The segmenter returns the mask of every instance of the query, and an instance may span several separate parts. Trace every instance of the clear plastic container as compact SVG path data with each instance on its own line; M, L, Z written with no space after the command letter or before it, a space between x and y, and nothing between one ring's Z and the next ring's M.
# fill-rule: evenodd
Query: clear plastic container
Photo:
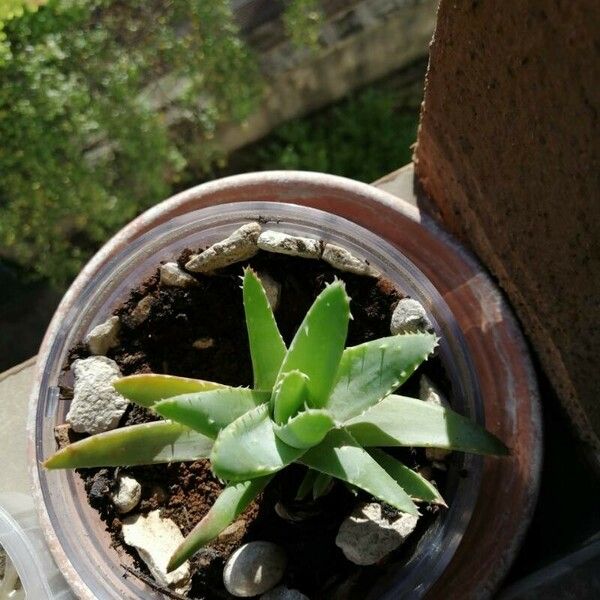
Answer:
M61 316L61 321L49 341L47 359L40 369L39 397L32 399L33 428L29 435L35 435L34 478L39 484L41 515L53 550L69 574L69 579L81 598L108 599L161 598L159 594L132 576L125 577L122 564L128 561L110 547L110 540L96 512L88 506L79 476L69 471L45 471L38 464L55 450L53 428L64 421L68 407L59 401L57 384L70 347L81 339L95 325L104 320L135 286L155 270L160 261L172 260L186 247L199 248L222 239L246 222L259 219L270 228L333 242L366 259L407 294L418 300L425 306L441 340L439 354L452 385L452 401L455 409L481 424L485 419L477 380L462 334L445 302L421 271L393 246L355 223L321 210L276 202L238 202L204 208L178 216L135 239L123 251L106 262L85 286L78 289ZM402 565L390 565L386 574L372 591L371 596L383 598L420 598L445 569L454 554L473 512L481 481L482 460L474 455L460 455L462 463L450 470L445 493L449 506L426 532L410 559ZM469 478L461 478L458 471L468 468Z
M22 493L0 493L0 544L7 556L4 576L0 581L0 600L69 600L74 598L67 583L60 574L49 552L42 532L39 525L32 498Z

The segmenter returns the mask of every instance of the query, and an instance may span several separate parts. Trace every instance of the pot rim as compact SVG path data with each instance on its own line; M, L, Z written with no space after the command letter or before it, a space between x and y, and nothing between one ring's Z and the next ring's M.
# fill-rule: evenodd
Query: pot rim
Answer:
M524 534L536 501L541 461L541 424L539 403L532 366L529 361L526 347L511 311L487 275L483 273L476 259L456 242L431 219L416 208L388 193L363 183L336 176L302 171L273 171L237 175L199 185L177 194L146 211L127 225L107 242L86 265L66 293L57 310L43 339L38 358L28 417L28 456L35 500L43 530L53 555L63 573L77 595L83 598L91 598L89 590L72 565L57 540L43 501L35 458L36 452L35 426L36 408L46 360L53 341L61 325L61 316L75 301L83 289L107 261L134 240L165 220L201 207L203 202L227 190L229 196L216 204L254 198L253 194L265 186L284 190L276 200L284 203L287 190L290 203L302 198L313 199L327 190L332 195L332 202L337 198L352 197L355 202L381 207L421 225L459 256L469 270L477 273L478 284L490 291L502 314L502 323L514 340L523 361L523 374L527 382L530 410L529 437L534 442L529 444L530 458L527 479L530 488L527 501L521 508L521 519L503 553L497 558L495 571L486 574L487 589L493 589L508 569L510 561Z

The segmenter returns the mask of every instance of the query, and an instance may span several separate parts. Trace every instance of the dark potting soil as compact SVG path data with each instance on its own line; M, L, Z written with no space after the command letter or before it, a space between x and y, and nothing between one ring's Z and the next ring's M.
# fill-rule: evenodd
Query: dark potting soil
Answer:
M235 386L252 385L252 373L240 284L243 264L237 264L209 276L197 275L197 287L181 288L160 286L158 273L142 283L116 311L122 323L119 346L107 355L116 361L124 375L149 372L162 373L212 380ZM292 501L305 471L303 467L293 465L275 477L262 495L224 535L198 553L191 561L193 576L192 598L232 598L225 590L222 581L223 566L230 554L243 543L254 540L274 541L285 549L289 560L283 583L304 593L311 599L361 597L383 565L360 568L346 560L334 541L340 525L356 504L357 498L343 485L336 483L330 493L316 501L299 503ZM290 342L308 309L325 285L336 277L343 279L350 297L352 317L346 345L351 346L388 335L391 314L401 295L388 281L338 272L325 262L260 252L247 263L260 274L268 274L281 285L279 305L274 315L286 343ZM80 469L90 504L99 511L118 549L131 555L140 571L147 574L145 566L121 540L122 517L116 513L109 497L119 473L127 472L142 484L142 498L137 513L160 509L162 516L172 518L185 536L209 510L224 486L212 476L208 460L122 469ZM449 395L449 384L438 358L432 356L402 388L403 395L418 396L419 373L424 373ZM429 525L437 509L422 507L423 514L409 544L394 553L396 560L406 554ZM412 468L430 468L422 450L396 449L391 452ZM132 406L124 415L120 427L158 418L145 409ZM72 348L68 363L88 355L83 344ZM136 308L142 299L148 308L145 320L136 319ZM353 590L334 591L348 577L354 582ZM60 396L69 400L73 390L62 387ZM435 483L443 489L444 477L440 471ZM397 512L387 506L385 513L391 519ZM184 251L178 260L184 265L189 251ZM372 500L367 494L359 493L359 499Z

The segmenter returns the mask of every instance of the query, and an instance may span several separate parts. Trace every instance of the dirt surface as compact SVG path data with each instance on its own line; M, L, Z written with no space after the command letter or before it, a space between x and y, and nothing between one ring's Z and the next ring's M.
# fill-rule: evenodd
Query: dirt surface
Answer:
M130 298L115 310L123 322L120 347L109 353L125 375L146 372L165 373L217 381L231 385L252 385L252 373L240 286L243 265L237 264L210 276L197 275L198 286L186 289L161 286L156 274L130 293ZM364 589L378 572L378 566L360 569L346 560L334 541L340 524L358 500L345 486L336 483L330 493L317 501L294 502L293 498L305 471L303 467L293 465L276 476L260 498L250 506L226 535L204 549L192 559L193 579L192 598L232 598L222 587L223 563L240 544L253 540L268 540L280 544L290 557L284 583L305 593L312 599L335 597L334 589L348 577L353 578L357 590ZM248 263L259 273L267 273L282 285L279 306L274 315L285 341L289 343L309 307L323 287L337 276L345 281L351 300L352 319L349 326L348 346L389 335L390 315L401 296L388 281L338 272L322 261L301 259L261 252ZM84 480L90 504L97 509L112 535L115 544L133 556L139 569L146 572L134 553L120 543L121 519L115 512L109 497L119 473L129 473L142 484L142 499L137 511L146 512L160 507L163 516L172 518L185 536L208 511L220 493L223 485L213 477L207 459L194 462L120 469L83 469L79 471ZM121 426L157 419L148 410L132 406L123 417ZM420 370L444 387L448 385L438 360L430 359ZM398 449L395 454L414 469L427 463L421 451ZM147 318L141 323L135 317L135 310L141 300L150 307ZM408 395L418 395L418 373L402 389ZM80 345L72 349L68 362L88 354L84 346ZM420 519L419 530L425 530L434 511L425 511L426 518ZM199 339L212 340L212 344L193 344ZM71 390L63 388L63 398L68 398ZM281 518L282 509L294 519ZM386 515L393 517L394 509L388 509ZM187 255L185 251L179 262L184 263ZM343 598L353 595L345 590ZM363 500L373 499L365 494Z

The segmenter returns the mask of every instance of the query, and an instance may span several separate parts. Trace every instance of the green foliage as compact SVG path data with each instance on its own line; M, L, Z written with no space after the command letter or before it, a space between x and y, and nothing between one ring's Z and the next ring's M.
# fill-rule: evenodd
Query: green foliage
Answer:
M334 106L309 117L294 120L277 128L256 149L256 161L248 168L267 169L296 169L325 172L348 177L365 182L371 182L411 160L411 146L416 139L418 111L396 110L397 92L370 88Z
M401 511L418 514L414 501L445 503L434 486L380 449L368 446L413 446L438 447L488 454L505 454L505 446L487 431L451 410L391 394L434 351L436 336L423 332L381 339L344 350L349 317L349 299L341 280L330 284L316 298L287 350L281 356L281 338L258 277L248 268L244 274L244 303L251 346L255 382L275 381L270 390L225 387L202 381L192 384L190 379L150 375L126 377L114 385L129 398L177 422L153 424L154 429L179 427L188 445L180 451L178 435L171 453L175 456L185 455L187 460L207 456L209 447L212 472L229 483L213 507L177 550L168 567L176 568L235 519L275 473L295 462L309 467L296 497L305 498L311 491L314 499L327 492L333 478L364 490ZM125 464L138 464L146 457L150 463L165 459L165 435L154 441L145 433L147 446L141 448L136 428L123 428L113 433L96 435L63 449L45 462L47 468ZM198 456L188 456L190 428L200 437L191 441L198 444ZM278 353L276 360L258 340L262 331Z
M283 15L283 19L284 25L293 44L298 47L305 47L313 51L318 48L319 36L323 20L323 14L318 0L295 0L287 5Z
M257 65L239 37L227 0L126 3L115 0L51 0L34 13L26 11L4 22L4 52L0 60L0 243L4 254L61 284L77 273L83 261L106 237L141 211L168 195L186 162L179 138L170 135L166 117L157 106L165 95L179 97L169 110L178 113L205 143L196 143L194 160L208 164L216 155L212 136L218 123L246 118L260 96L261 86Z

